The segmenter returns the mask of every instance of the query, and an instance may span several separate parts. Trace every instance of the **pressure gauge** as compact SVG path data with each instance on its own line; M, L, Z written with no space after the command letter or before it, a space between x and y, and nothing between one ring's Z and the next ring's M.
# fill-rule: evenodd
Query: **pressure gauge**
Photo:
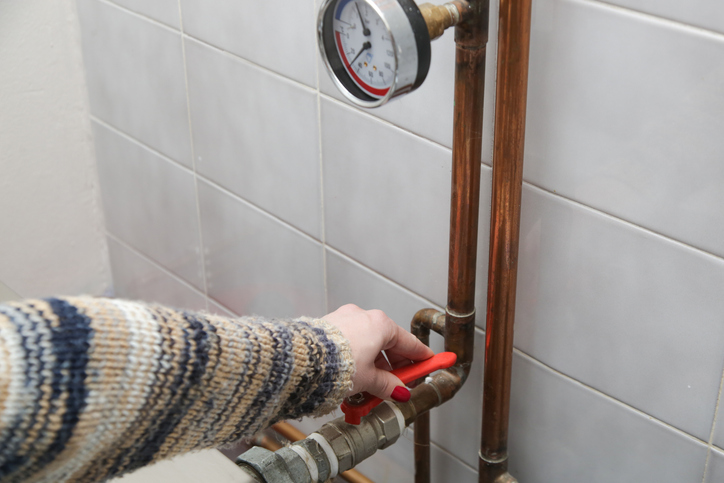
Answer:
M325 0L320 10L318 21L318 33L320 50L326 66L335 84L349 100L363 107L374 107L381 106L394 97L410 92L421 85L429 71L431 54L430 37L425 19L413 0Z

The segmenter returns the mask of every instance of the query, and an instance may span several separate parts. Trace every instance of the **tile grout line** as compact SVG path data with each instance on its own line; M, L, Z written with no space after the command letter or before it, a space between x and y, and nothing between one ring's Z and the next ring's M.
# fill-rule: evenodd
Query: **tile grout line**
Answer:
M192 124L190 94L189 91L188 68L185 46L185 41L183 37L183 17L181 4L181 0L178 0L179 26L181 34L181 45L184 69L184 77L187 106L187 118L189 126L188 132L191 151L191 156L196 204L196 216L198 228L199 242L199 256L201 264L201 270L205 299L206 309L209 312L208 279L207 281L206 258L203 236L200 201L197 171L196 166L196 158Z
M704 472L702 483L706 483L707 472L711 456L712 450L714 446L713 442L715 434L716 425L719 413L720 406L722 397L722 389L724 386L724 367L722 373L717 400L715 406L713 421L708 443L707 454L704 467Z
M200 290L187 281L171 271L159 262L140 251L125 241L105 228L103 231L105 236L111 239L140 258L161 271L165 274L194 292L206 299L205 294Z
M316 92L317 110L318 144L319 156L319 165L320 217L320 227L321 231L320 235L323 249L322 265L323 275L323 285L325 313L330 313L332 309L329 304L329 285L328 264L327 259L328 255L326 239L326 216L324 175L323 140L321 110L320 77L318 65L315 55ZM317 46L316 33L316 24L317 18L315 8L312 8L313 31L315 39L314 45Z

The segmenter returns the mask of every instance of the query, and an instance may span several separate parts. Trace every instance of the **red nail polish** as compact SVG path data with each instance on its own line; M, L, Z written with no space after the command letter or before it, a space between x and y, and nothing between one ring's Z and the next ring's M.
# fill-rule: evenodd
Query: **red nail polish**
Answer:
M410 400L411 394L409 390L405 387L402 386L398 386L392 391L391 395L392 399L398 402L406 402Z

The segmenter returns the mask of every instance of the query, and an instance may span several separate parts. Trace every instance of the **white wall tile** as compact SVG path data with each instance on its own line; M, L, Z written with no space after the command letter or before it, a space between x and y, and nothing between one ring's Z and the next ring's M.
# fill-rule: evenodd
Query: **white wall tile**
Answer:
M92 114L177 161L190 166L191 156L183 59L180 34L145 20L111 5L95 0L79 0L78 5L83 34L82 39L85 67Z
M626 482L678 483L702 481L707 448L704 444L686 436L648 417L562 376L527 358L516 354L514 358L510 433L509 446L511 474L525 483L547 483L555 481L597 483Z
M257 314L269 317L314 316L324 316L323 251L320 244L292 230L240 200L200 180L199 193L209 296L213 298L238 314L245 315Z
M724 146L724 83L724 37L672 25L601 4L574 0L542 0L535 3L531 53L525 176L531 183L718 255L724 255L724 210L711 208L724 205L724 164L720 161Z
M724 3L717 0L690 0L686 2L681 2L674 0L599 0L607 3L629 8L638 11L711 30L724 33Z
M449 151L422 139L401 131L333 101L322 100L322 119L326 241L333 247L440 305L445 305L447 275L447 253L451 162Z
M142 0L110 0L115 3L138 13L159 21L177 29L180 27L179 6L178 0L156 0L152 1Z
M720 483L724 481L724 452L715 449L711 451L708 463L706 476L704 482L705 483Z
M346 257L333 252L327 251L327 261L328 313L345 304L352 303L368 310L373 309L378 309L383 311L399 325L410 331L410 323L414 315L418 310L431 307L430 303L395 284Z
M111 266L112 270L115 296L121 298L165 304L176 308L201 311L206 309L205 297L187 285L162 270L151 262L109 237L108 242Z
M203 288L199 235L193 174L189 171L102 125L94 121L93 125L100 182L107 229L114 235L198 288Z
M720 293L724 283L724 262L537 189L527 187L524 191L520 270L517 301L516 346L530 355L556 369L704 440L709 437L724 361L724 326L721 315L724 311L724 300Z
M434 445L431 445L431 482L475 483L478 481L478 473L455 457L446 452L441 450Z
M321 238L321 208L319 142L317 96L313 91L194 41L187 41L186 48L188 66L189 88L197 172L315 237Z
M316 67L315 56L317 55L314 4L312 0L286 0L276 2L271 9L269 3L252 0L218 0L210 7L209 2L201 0L181 0L184 30L188 34L286 76L316 88Z

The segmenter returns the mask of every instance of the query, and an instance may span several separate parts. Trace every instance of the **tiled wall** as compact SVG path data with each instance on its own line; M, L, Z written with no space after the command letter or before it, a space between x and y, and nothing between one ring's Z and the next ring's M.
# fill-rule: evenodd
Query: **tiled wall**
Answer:
M671 0L534 0L534 9L510 449L510 470L524 483L697 482L724 482L724 423L715 426L724 362L724 6L719 0L680 2ZM375 111L361 111L343 102L320 67L315 42L315 1L189 0L78 0L95 138L117 295L240 314L321 315L346 302L383 309L405 327L416 309L445 304L454 46L450 33L434 44L430 78L418 92ZM478 357L469 382L455 399L433 415L433 473L436 482L476 482L480 415L483 332L477 330ZM412 443L409 435L398 444L359 468L378 482L412 481ZM484 314L493 100L488 94L484 153L478 305ZM488 93L493 94L495 57L488 61ZM303 428L313 430L319 423L304 421Z

